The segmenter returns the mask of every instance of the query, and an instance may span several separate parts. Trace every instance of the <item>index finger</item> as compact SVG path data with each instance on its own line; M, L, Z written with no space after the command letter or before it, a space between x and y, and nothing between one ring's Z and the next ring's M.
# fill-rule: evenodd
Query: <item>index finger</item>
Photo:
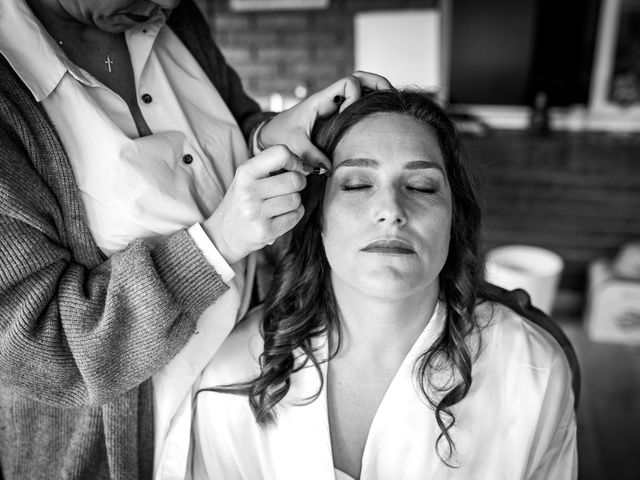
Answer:
M339 109L341 111L360 97L364 88L377 90L393 88L386 78L373 73L357 71L350 75L339 80L312 96L316 101L317 109L319 116L325 117L334 113Z
M361 87L365 87L369 88L373 90L387 90L393 88L390 82L384 77L380 75L374 73L362 71L355 71L352 75L356 77L360 81Z
M242 168L252 177L257 179L270 177L272 173L282 171L293 171L307 176L309 168L305 168L301 160L284 145L275 145L266 149L259 154L245 162Z
M351 104L362 96L363 89L380 90L390 89L393 88L389 81L384 77L370 72L356 71L351 75L357 79L358 85L345 83L344 100L340 105L339 112L341 112Z

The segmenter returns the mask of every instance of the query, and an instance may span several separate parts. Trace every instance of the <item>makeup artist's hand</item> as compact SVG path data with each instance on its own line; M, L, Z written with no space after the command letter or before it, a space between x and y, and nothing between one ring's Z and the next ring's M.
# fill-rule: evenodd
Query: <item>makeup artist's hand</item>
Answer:
M337 111L341 111L360 97L363 88L375 90L390 89L391 85L386 78L372 73L357 71L351 75L343 78L322 90L312 95L300 103L270 119L259 132L261 143L265 146L280 144L286 145L307 164L314 165L322 164L331 171L331 164L324 154L317 149L310 141L310 135L316 119L328 116Z
M277 238L295 226L302 217L304 212L299 193L306 185L306 177L311 169L305 165L285 145L277 145L267 149L238 167L233 180L222 201L209 219L203 222L202 226L224 259L230 264L235 263L254 251L274 242Z

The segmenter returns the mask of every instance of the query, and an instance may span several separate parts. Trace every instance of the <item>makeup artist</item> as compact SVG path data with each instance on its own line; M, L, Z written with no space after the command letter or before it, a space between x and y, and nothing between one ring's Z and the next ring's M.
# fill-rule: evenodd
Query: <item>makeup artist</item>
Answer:
M388 81L374 74L358 73L340 80L293 108L274 117L260 112L257 104L246 95L236 74L225 62L193 0L0 0L0 319L0 479L64 479L152 478L158 442L153 378L198 335L224 335L214 315L201 315L211 307L227 309L233 291L240 305L251 290L252 266L250 255L294 226L303 214L298 193L304 187L309 169L328 161L308 140L315 119L337 111L336 96L345 107L360 96L360 88L388 88Z

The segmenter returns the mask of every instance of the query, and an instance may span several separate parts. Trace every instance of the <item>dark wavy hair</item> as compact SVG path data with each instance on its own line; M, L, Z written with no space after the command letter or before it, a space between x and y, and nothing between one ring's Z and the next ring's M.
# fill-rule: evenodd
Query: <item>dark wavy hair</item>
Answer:
M312 136L314 143L331 159L339 142L355 124L372 115L395 113L407 115L432 128L438 138L452 195L452 218L448 256L439 277L440 299L446 306L446 317L444 329L433 345L419 357L414 368L414 375L425 398L433 408L440 432L434 449L446 465L456 448L449 431L456 421L451 408L466 397L472 382L472 366L480 346L470 340L472 333L480 328L473 314L484 284L482 280L482 265L478 250L481 214L474 181L462 154L460 140L448 115L424 92L409 90L387 90L368 93L337 115L316 124ZM292 232L288 250L276 270L273 285L266 299L261 331L264 341L264 350L260 358L261 371L258 377L249 383L212 389L218 391L247 395L257 422L262 425L277 421L274 408L288 393L292 374L311 362L320 376L321 388L308 402L315 401L325 380L318 365L321 361L314 350L314 339L326 335L337 340L331 350L329 360L337 353L341 344L340 317L330 279L330 268L321 239L321 207L327 177L311 176L303 193L304 217ZM434 385L435 374L445 372L445 384ZM299 348L304 354L303 359L294 357ZM446 440L446 448L441 448L441 440Z

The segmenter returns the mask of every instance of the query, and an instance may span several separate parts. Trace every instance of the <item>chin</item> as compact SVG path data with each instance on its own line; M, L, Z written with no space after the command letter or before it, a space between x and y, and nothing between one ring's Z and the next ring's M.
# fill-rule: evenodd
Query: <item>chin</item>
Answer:
M358 290L370 297L391 300L397 300L402 299L417 293L427 291L429 282L421 275L416 277L415 272L408 273L386 268L385 270L368 272L362 277Z
M96 24L96 27L102 31L111 34L118 34L123 33L133 27L132 25L124 25L121 23L117 23L113 22L115 23L110 23Z
M143 25L143 23L133 21L122 15L115 15L111 16L107 16L95 19L95 23L96 27L105 32L115 34L123 33L133 28L138 27Z

